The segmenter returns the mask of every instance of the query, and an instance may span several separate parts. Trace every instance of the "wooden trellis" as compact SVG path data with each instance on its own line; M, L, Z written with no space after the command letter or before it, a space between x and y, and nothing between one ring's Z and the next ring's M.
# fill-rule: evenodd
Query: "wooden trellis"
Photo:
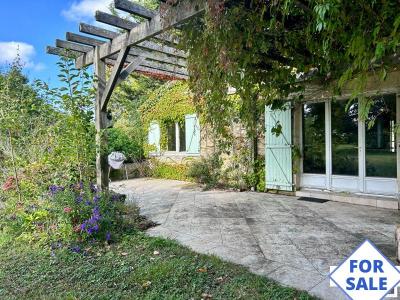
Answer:
M94 72L97 79L96 84L96 95L95 116L97 153L96 157L97 185L103 190L107 190L109 182L107 156L103 150L107 141L103 133L107 126L107 106L115 87L130 74L135 71L166 76L179 79L188 79L188 72L186 66L186 53L173 47L177 42L174 37L168 34L168 30L172 29L203 12L206 6L206 0L182 0L175 4L161 3L160 11L153 11L127 0L114 0L115 8L133 15L141 17L146 20L138 24L97 10L95 17L97 21L113 26L123 31L122 33L105 29L84 23L80 24L79 29L84 35L67 32L65 40L56 40L56 47L47 47L47 53L62 56L74 54L76 67L80 68L94 64ZM106 79L106 65L113 65L110 77Z

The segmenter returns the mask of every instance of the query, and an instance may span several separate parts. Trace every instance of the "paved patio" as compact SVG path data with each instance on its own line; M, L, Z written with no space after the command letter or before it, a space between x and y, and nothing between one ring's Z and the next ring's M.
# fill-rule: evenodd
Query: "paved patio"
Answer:
M345 299L344 295L336 288L329 288L329 281L326 276L331 265L336 265L348 255L366 238L370 239L389 257L394 261L395 254L394 241L395 224L400 222L399 211L381 209L334 202L320 203L301 201L295 197L251 192L203 191L192 184L177 181L149 179L136 179L127 181L113 183L112 188L117 191L127 193L130 200L138 204L142 213L161 225L148 230L149 235L172 238L200 253L213 254L226 260L246 266L251 271L275 280L283 284L305 290L323 299Z

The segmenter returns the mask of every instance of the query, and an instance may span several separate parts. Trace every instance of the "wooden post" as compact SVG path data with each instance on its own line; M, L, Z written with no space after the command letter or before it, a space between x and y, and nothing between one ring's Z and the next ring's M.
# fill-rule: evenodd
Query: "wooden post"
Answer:
M105 146L107 145L107 137L105 129L107 128L107 112L102 110L102 103L101 103L106 85L106 66L104 62L100 59L99 47L95 47L94 71L96 79L95 84L96 92L95 115L96 139L96 170L97 184L98 188L102 191L107 191L109 186L107 154L105 150Z

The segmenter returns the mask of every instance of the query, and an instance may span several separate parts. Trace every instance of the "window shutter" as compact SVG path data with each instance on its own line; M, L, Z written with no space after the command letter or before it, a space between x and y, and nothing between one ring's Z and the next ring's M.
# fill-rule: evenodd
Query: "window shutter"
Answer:
M148 134L148 143L149 145L153 145L156 147L156 151L159 152L160 152L160 127L158 123L156 122L151 122Z
M191 115L186 115L185 118L185 132L186 148L186 152L190 154L200 154L200 126L199 121L195 113Z
M280 190L289 191L293 191L292 160L291 114L290 104L287 108L282 110L273 110L268 106L265 110L265 143L265 156L266 188ZM277 126L277 121L282 127L281 132L278 136L271 131L271 130Z

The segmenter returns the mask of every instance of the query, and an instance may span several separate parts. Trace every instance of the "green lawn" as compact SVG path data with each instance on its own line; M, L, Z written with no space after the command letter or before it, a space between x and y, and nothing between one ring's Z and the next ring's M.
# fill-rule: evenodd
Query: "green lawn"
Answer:
M0 299L203 299L235 299L314 299L306 293L284 287L263 277L251 274L245 268L221 261L215 257L199 255L172 241L145 236L142 232L130 235L125 235L119 243L111 246L94 246L86 255L74 253L66 249L57 250L52 257L49 252L37 247L17 245L12 241L0 236Z

